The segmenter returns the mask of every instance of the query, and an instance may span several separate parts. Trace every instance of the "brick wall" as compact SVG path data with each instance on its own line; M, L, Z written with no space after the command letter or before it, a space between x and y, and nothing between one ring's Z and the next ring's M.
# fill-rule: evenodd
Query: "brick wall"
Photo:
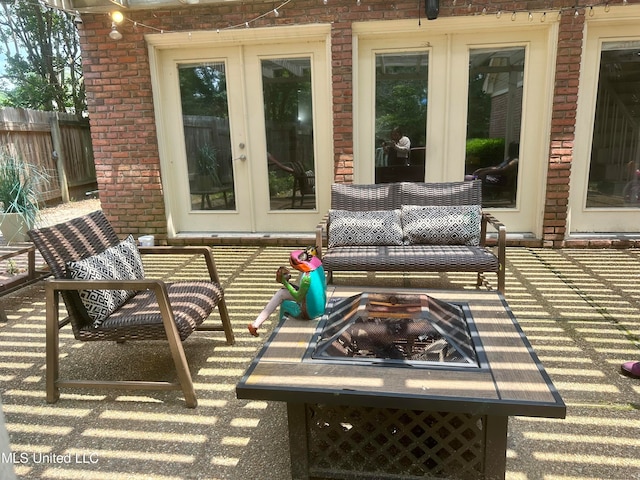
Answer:
M105 15L83 15L84 22L80 29L84 72L98 184L102 208L119 232L137 234L150 233L162 236L166 234L166 224L152 96L149 61L142 31L129 30L122 41L116 42L109 39L110 23Z
M163 10L126 11L127 20L117 28L125 36L118 42L109 39L110 19L106 14L83 14L84 23L80 27L86 87L102 208L120 233L153 233L160 239L167 234L152 97L149 62L143 34L165 31L214 30L251 20L276 6L272 2L234 3L216 5L202 5ZM411 1L363 0L359 6L355 0L328 0L326 6L319 0L296 0L282 8L279 16L267 15L250 25L256 27L312 23L331 23L334 138L334 175L337 182L353 182L352 41L351 23L357 21L410 18L426 22L423 3ZM584 19L584 15L575 16L573 10L563 13L560 26L553 109L543 230L543 245L549 247L564 246L569 189ZM441 3L440 17L478 15L484 7L460 0ZM492 2L491 11L521 9L541 10L548 7L548 2L534 0L521 5L510 2ZM573 0L554 2L554 10L575 5Z
M580 68L584 22L584 15L575 15L573 11L566 11L561 18L559 33L559 40L556 63L556 73L550 137L550 152L546 188L546 196L543 225L543 245L549 247L562 247L565 239L569 196L569 183L574 139Z

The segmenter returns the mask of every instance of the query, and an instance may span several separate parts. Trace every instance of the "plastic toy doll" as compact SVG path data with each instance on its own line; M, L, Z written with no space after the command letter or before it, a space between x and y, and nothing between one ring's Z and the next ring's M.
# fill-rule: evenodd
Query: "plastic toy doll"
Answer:
M289 260L292 267L300 272L299 287L289 282L291 277L288 267L280 267L276 274L276 281L284 286L277 291L257 318L247 327L252 336L258 336L257 330L280 305L280 320L286 315L299 319L314 319L324 314L326 303L326 284L325 273L320 260L316 255L316 247L310 247L305 250L296 250L291 253Z

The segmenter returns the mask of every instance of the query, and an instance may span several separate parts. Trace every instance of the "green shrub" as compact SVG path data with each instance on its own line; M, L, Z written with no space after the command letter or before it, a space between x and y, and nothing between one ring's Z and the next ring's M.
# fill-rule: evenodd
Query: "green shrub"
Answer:
M285 197L292 194L291 193L293 186L293 177L291 174L284 172L279 172L269 171L269 188L271 197Z
M505 152L505 140L502 138L473 138L466 141L466 157L465 162L467 173L471 173L475 169L499 164L504 160Z

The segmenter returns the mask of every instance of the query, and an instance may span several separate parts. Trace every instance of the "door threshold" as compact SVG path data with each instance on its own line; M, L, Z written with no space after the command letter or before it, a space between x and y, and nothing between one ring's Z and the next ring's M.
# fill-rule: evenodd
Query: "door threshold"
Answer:
M315 234L311 233L283 232L220 232L216 233L206 232L183 232L168 240L168 244L183 245L270 245L295 246L307 246L315 244Z

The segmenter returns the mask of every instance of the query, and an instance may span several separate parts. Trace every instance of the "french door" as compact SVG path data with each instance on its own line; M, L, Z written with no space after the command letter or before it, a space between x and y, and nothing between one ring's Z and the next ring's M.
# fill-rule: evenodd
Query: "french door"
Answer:
M199 48L157 48L156 82L161 161L170 235L209 232L282 232L311 231L328 208L328 195L332 172L332 148L330 90L324 27L302 31L308 42L301 42L288 31L286 35L271 35L272 42L258 41L254 34L213 37L209 43Z
M358 86L354 89L359 120L355 132L355 176L358 183L385 183L391 181L455 181L483 177L483 206L494 210L509 232L541 233L545 174L548 161L548 139L553 63L553 36L557 27L552 23L530 22L525 18L518 18L497 30L495 18L475 19L472 33L465 22L454 19L441 19L425 28L406 22L369 22L353 26L357 44ZM411 147L408 160L395 158L389 139L398 127L409 138ZM490 166L510 166L500 171L503 176L485 174Z
M571 176L570 219L570 233L599 232L637 232L640 224L640 108L637 103L640 96L640 38L637 18L631 17L626 10L620 9L598 20L587 18L587 23L576 125L576 135Z

